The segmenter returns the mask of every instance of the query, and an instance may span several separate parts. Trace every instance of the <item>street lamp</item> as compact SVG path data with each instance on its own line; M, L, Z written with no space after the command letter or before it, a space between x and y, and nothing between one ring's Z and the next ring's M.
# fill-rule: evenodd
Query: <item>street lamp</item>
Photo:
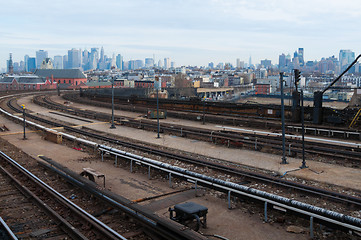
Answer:
M110 129L114 129L116 128L114 124L114 77L112 77L112 117Z
M288 164L287 159L285 155L285 124L284 107L284 96L283 83L283 79L284 73L282 72L280 72L281 97L281 109L282 127L282 160L281 164Z
M156 85L156 90L157 106L157 138L160 138L160 130L159 115L159 98L158 94L159 84L159 77L156 77L155 79L157 84Z
M205 125L205 96L203 99L203 115L202 122L203 120L202 124Z
M26 140L26 136L25 131L26 126L25 111L25 105L23 104L22 103L21 107L23 110L23 140Z

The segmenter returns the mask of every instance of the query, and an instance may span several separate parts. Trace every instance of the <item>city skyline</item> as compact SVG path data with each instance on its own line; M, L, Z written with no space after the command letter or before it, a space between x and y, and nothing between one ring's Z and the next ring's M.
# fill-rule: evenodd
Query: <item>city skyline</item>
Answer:
M252 1L218 0L200 1L148 1L144 0L132 1L110 1L105 2L85 1L63 1L51 2L39 0L32 3L24 0L3 4L0 38L0 68L6 68L6 61L9 57L9 53L13 53L13 60L19 62L27 55L34 57L36 51L43 49L49 52L49 56L64 55L72 48L89 50L93 47L104 47L108 56L120 53L126 60L152 58L154 53L156 60L167 58L174 60L178 66L185 65L205 66L210 62L228 62L235 64L237 57L246 63L251 55L253 64L265 59L272 60L273 64L278 63L278 56L283 53L291 54L301 46L305 49L304 60L319 60L323 57L338 56L340 49L351 49L357 56L361 51L361 47L357 41L360 37L357 28L361 15L361 8L357 1L347 0L342 2L318 0L311 1L307 0L300 3L280 0L268 1L262 0Z

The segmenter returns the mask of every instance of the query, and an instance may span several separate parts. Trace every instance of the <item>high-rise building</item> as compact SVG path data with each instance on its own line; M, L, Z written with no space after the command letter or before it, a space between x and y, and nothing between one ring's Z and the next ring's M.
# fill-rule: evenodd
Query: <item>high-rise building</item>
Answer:
M90 55L88 51L86 50L85 49L82 53L82 64L83 70L88 70L89 68L89 55Z
M35 72L36 68L36 58L32 57L29 57L27 63L27 69L28 67L27 71L30 72Z
M118 69L122 71L123 69L123 58L121 54L118 54L116 57L116 65Z
M339 60L340 66L341 71L344 71L355 59L355 53L350 50L340 50L339 56Z
M171 68L175 68L175 62L171 62Z
M24 61L25 67L24 68L25 72L29 72L28 65L28 63L29 55L25 55L24 57Z
M63 57L60 55L56 55L58 56L54 56L54 60L53 63L54 69L63 69Z
M105 58L104 49L102 45L100 55L100 60L98 61L103 62L105 61Z
M97 48L91 48L91 51L89 59L89 69L97 69L99 61L99 49Z
M78 50L74 48L70 50L68 50L68 68L71 69L80 69L82 65L81 60L81 50Z
M214 63L213 62L209 62L211 63L208 63L208 67L211 69L215 68L214 67Z
M110 65L111 69L113 68L116 68L116 60L115 53L113 53L111 61L111 67Z
M236 60L236 66L239 70L240 66L240 59L238 57Z
M170 59L168 58L164 58L164 69L169 69L170 67Z
M270 60L264 59L266 60L261 60L261 64L264 68L268 69L266 68L271 68L272 66L271 60Z
M65 69L69 69L68 62L68 55L64 55L63 58L63 68Z
M283 52L280 56L279 54L279 69L281 70L285 68L286 66L286 56Z
M7 71L9 74L13 74L14 72L14 67L12 57L12 53L10 53L9 56L9 60L7 62Z
M48 52L43 50L38 50L40 51L36 51L36 68L39 69L40 69L40 67L44 59L48 58Z
M152 58L145 58L145 68L149 68L147 69L154 67L154 59Z
M300 65L303 66L304 64L304 48L299 48L298 51L298 56Z

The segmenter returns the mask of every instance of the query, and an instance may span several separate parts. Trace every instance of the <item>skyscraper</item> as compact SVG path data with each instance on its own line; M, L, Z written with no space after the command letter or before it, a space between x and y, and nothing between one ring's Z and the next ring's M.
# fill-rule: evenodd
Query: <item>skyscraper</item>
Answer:
M340 50L339 56L339 60L340 66L341 71L344 71L355 59L355 53L350 50Z
M121 54L118 54L116 57L116 65L118 69L122 71L123 69L123 58Z
M63 58L63 68L65 69L69 69L68 62L68 55L64 55Z
M89 59L89 69L96 69L98 65L99 59L99 49L97 48L91 48L91 51Z
M39 69L40 69L40 67L44 59L48 58L48 52L43 50L38 50L40 51L36 51L36 68Z
M169 69L170 67L170 59L168 58L164 58L164 69Z
M86 50L85 49L82 53L82 64L83 70L88 70L89 68L89 52Z
M80 69L82 65L81 62L81 51L74 48L70 50L68 50L68 68L73 69Z
M54 59L53 63L54 69L63 69L63 57L59 55L55 56L54 55Z
M286 66L286 56L283 52L280 56L279 54L279 69L281 70L285 68Z
M152 58L145 58L145 67L148 68L148 69L153 67L154 65L154 59Z
M7 62L7 71L9 74L13 74L14 73L14 69L12 57L12 53L10 53L9 56L9 60Z
M24 68L25 72L29 72L28 65L28 63L29 55L25 55L24 58L25 70Z
M102 46L100 54L100 60L98 61L103 62L105 61L104 49Z
M36 69L36 58L29 57L27 62L27 66L28 70L26 71L30 72L34 72Z
M298 51L298 56L300 65L303 66L304 64L304 48L299 48Z

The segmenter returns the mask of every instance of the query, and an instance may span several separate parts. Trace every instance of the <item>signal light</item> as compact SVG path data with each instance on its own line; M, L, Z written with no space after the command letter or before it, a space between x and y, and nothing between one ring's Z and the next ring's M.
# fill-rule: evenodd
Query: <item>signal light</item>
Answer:
M298 69L294 69L295 79L295 84L298 84L301 79L300 73L301 73Z

